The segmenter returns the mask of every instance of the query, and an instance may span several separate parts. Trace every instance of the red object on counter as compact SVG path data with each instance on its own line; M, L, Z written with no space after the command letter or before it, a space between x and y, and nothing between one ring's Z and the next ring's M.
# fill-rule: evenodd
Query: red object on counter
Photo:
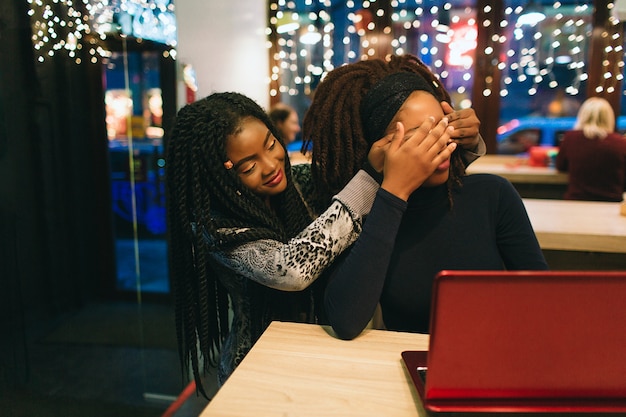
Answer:
M554 166L554 162L558 151L558 147L534 146L529 149L529 158L528 162L529 166L541 167Z

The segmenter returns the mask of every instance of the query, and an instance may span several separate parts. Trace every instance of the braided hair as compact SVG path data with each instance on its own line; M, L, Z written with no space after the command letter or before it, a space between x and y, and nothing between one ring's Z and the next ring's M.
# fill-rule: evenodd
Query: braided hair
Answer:
M437 100L450 102L450 97L438 79L424 63L415 56L407 54L400 56L391 56L388 60L378 59L364 60L336 68L328 73L316 89L314 99L303 120L303 150L312 147L312 178L316 187L314 199L316 207L327 207L332 196L345 186L366 161L370 147L364 131L364 122L361 116L361 107L365 96L382 80L389 75L403 72L417 74L431 84ZM452 154L450 176L448 182L449 195L453 186L461 184L460 179L465 174L465 167L458 151Z
M285 173L288 184L285 191L271 198L272 209L268 208L263 199L244 186L235 170L223 167L227 160L226 139L240 130L244 120L253 117L264 123L275 137L280 138L265 111L253 100L241 94L228 92L214 94L186 106L179 111L166 145L166 186L168 207L169 255L169 266L175 301L175 319L179 355L186 379L189 375L190 363L198 391L206 397L200 378L200 357L205 358L203 371L215 364L222 344L229 332L228 312L229 300L227 290L217 277L217 272L211 265L211 250L226 250L240 244L260 239L271 239L285 242L303 230L313 219L293 182L289 158L285 157ZM258 303L266 309L274 307L269 298L281 292L259 285L250 285L257 297L266 298ZM237 228L242 233L226 233L229 228Z

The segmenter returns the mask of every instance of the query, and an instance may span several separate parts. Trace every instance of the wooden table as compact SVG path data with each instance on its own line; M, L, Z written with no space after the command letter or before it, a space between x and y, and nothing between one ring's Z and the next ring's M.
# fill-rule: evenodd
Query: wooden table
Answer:
M502 176L508 179L513 183L526 184L567 185L568 181L568 175L557 171L554 167L538 167L530 166L526 157L513 156L507 155L496 155L488 154L479 158L471 164L467 169L467 174L480 173L489 173ZM304 155L299 152L290 152L289 156L292 164L303 163L311 163L310 155Z
M542 249L563 250L626 254L626 216L620 215L620 203L561 200L523 199L526 208L533 227Z
M482 173L488 173L498 175L508 179L515 187L521 196L526 198L562 199L568 184L568 175L557 171L554 167L542 167L530 166L526 157L515 156L511 155L498 155L488 154L479 158L467 167L467 174Z
M273 322L202 413L201 417L217 416L221 417L304 416L318 417L329 416L389 417L398 416L407 417L425 415L420 401L401 360L401 351L428 349L428 335L374 330L365 330L362 335L351 341L338 340L328 327L304 324Z
M553 184L566 185L568 182L568 175L557 171L554 167L530 166L526 157L511 156L503 155L494 155L488 154L479 158L467 167L467 174L480 173L489 173L503 176L513 183L548 184Z

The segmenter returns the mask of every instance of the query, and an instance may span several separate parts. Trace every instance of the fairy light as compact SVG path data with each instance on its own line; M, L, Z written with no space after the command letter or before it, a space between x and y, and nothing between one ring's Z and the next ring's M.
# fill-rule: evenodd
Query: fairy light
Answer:
M71 58L78 64L83 61L79 55L85 41L90 42L95 37L103 41L107 38L108 34L126 30L128 36L134 31L133 36L157 41L175 48L176 42L176 25L173 2L166 0L156 2L145 0L79 0L78 6L71 0L27 0L29 16L31 20L32 32L31 38L37 61L41 63L62 53ZM106 55L103 48L93 48L86 51L90 56L88 61L95 64ZM120 19L122 27L113 23L115 16L126 16ZM142 25L134 24L133 19L142 21Z
M563 5L559 0L546 9L547 19L535 26L523 27L517 24L517 18L523 11L523 6L506 6L502 18L494 19L493 6L487 5L483 11L488 17L477 23L475 11L472 7L460 8L445 0L436 3L419 0L390 0L385 9L382 1L355 1L307 0L304 4L283 0L270 0L270 9L284 14L298 13L300 20L300 30L314 23L323 40L312 49L299 41L299 31L278 35L276 49L286 53L273 55L275 70L272 80L287 85L289 94L302 94L302 88L311 89L331 70L339 65L380 56L385 46L394 54L414 53L436 72L449 90L460 97L470 97L473 82L474 48L466 54L463 48L476 42L477 24L494 33L480 54L490 60L494 70L499 72L500 85L494 85L494 74L487 75L482 95L498 94L502 97L510 96L521 89L530 96L542 94L550 90L561 89L571 95L579 95L581 83L588 80L585 55L590 37L592 8L589 4L577 5ZM610 31L604 52L610 65L603 65L604 82L603 91L608 91L624 78L626 52L622 46L621 34ZM468 38L459 38L461 29L468 32ZM275 27L276 19L269 18L270 28ZM556 75L563 70L570 78ZM343 21L339 9L344 9Z

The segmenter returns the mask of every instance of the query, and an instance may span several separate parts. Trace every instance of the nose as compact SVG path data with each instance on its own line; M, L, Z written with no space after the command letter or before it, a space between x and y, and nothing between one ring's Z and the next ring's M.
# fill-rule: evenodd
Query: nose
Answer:
M276 172L279 165L279 163L278 159L270 155L268 155L263 158L262 163L262 174L264 177L268 177L272 176L277 173Z

